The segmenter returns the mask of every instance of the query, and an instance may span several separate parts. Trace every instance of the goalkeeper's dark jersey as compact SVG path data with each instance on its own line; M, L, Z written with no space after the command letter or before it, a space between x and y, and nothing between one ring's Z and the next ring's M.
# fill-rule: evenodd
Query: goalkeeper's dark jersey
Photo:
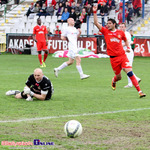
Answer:
M36 81L33 74L31 75L30 75L26 83L27 86L30 87L31 91L32 91L37 94L42 94L40 93L46 94L46 96L45 100L49 100L51 98L53 91L53 86L50 80L45 76L43 76L43 79L39 82Z

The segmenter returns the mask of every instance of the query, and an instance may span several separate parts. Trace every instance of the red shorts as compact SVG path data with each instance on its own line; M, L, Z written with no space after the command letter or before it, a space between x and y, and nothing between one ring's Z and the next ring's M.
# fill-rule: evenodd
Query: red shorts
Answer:
M37 45L37 51L47 50L46 42L38 42L36 43Z
M112 58L110 58L110 62L113 70L116 75L120 74L121 70L125 68L132 68L132 66L129 61L126 55L126 54Z

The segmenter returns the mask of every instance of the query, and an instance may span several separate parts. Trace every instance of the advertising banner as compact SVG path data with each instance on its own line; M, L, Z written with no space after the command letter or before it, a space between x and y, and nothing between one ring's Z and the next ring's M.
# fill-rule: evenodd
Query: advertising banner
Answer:
M150 39L140 39L136 38L135 47L134 52L135 56L141 56L150 57Z
M23 50L26 46L26 44L30 45L32 47L36 47L36 42L34 42L32 36L28 36L8 35L7 40L7 48L9 49L14 48L12 49ZM53 53L57 51L64 50L68 50L68 41L62 41L59 36L50 36L52 37L48 37L48 45L49 53ZM79 37L78 40L78 47L79 49L82 48L90 49L92 52L97 53L97 38L95 37Z

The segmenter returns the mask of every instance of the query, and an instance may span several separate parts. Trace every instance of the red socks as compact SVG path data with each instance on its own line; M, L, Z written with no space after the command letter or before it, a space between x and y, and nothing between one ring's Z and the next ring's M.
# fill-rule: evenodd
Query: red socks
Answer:
M44 53L44 57L43 62L45 62L48 55L49 54Z
M38 58L40 63L41 66L42 64L42 55L40 54L38 54Z

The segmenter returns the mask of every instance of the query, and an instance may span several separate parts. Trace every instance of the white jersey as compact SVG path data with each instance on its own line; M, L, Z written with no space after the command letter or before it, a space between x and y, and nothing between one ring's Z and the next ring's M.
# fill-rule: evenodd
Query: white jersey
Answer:
M126 52L126 55L131 65L133 64L133 60L134 54L133 50L131 48L131 36L129 32L125 31L125 34L130 46L130 52ZM128 48L125 46L123 46L124 50L126 50ZM124 40L122 43L124 44Z
M71 26L67 26L66 29L65 27L63 31L62 29L62 33L61 36L67 37L69 42L68 45L69 50L76 52L78 51L77 44L77 39L79 32L75 27Z
M129 43L130 47L131 50L131 36L129 32L125 31L125 35ZM128 48L125 46L123 46L124 50L126 50ZM124 45L124 40L123 43Z

